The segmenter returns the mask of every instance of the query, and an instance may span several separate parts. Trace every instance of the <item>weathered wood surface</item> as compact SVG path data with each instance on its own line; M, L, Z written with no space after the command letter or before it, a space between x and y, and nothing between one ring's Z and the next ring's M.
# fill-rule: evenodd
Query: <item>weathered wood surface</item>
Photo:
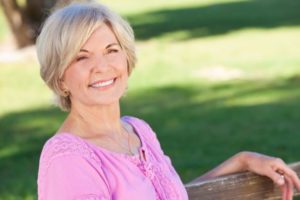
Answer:
M270 200L281 199L281 193L279 188L274 184L272 180L266 177L253 174L254 173L246 172L221 177L207 181L203 182L199 182L186 184L186 188L189 196L189 200ZM290 165L297 173L299 177L300 174L300 162L295 163ZM298 191L295 191L295 196L299 196L300 194Z

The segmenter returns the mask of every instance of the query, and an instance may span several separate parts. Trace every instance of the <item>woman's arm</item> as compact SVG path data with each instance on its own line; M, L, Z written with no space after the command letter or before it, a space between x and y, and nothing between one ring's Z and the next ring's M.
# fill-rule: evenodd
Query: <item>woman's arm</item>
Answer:
M279 158L272 157L252 152L240 152L222 163L215 168L194 180L195 181L203 181L220 176L239 172L250 171L270 178L279 186L280 186L282 191L284 200L288 200L292 199L293 193L293 188L296 187L300 192L300 181L296 173L291 169Z
M228 159L213 169L207 172L201 176L191 182L198 181L196 182L208 180L213 178L225 175L233 174L234 173L246 171L246 167L244 161L246 152L241 152L237 154Z

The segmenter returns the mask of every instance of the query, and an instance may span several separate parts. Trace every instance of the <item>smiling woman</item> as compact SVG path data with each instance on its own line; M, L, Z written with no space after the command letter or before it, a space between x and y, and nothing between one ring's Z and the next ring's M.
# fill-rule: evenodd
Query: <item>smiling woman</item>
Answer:
M41 76L58 97L60 107L69 112L67 117L57 132L45 145L41 155L38 180L38 195L40 200L51 199L139 199L143 195L147 199L187 199L187 194L181 181L171 164L170 160L163 153L153 131L146 123L133 117L120 117L119 101L127 87L128 78L135 64L134 36L131 27L117 15L102 5L95 3L77 4L67 6L53 13L46 22L38 39L37 47L41 70Z
M79 63L75 62L86 58L88 53L93 53L83 47L83 45L87 45L91 46L93 42L88 42L89 37L101 26L106 26L106 28L111 34L109 39L108 37L106 42L113 42L107 44L106 49L93 49L93 51L101 51L106 61L115 62L115 54L124 54L128 64L128 73L130 74L135 65L136 60L134 40L133 32L129 24L118 15L109 11L107 7L104 6L100 7L94 3L90 3L88 7L82 7L83 4L75 4L70 7L56 11L53 15L49 17L43 28L41 33L37 40L37 52L41 68L41 77L54 92L58 98L58 104L62 110L69 111L71 105L69 95L63 89L61 86L64 73L66 69L70 67L70 64L75 66ZM92 59L88 59L88 62L94 62L97 58L94 53L93 55Z
M38 178L38 200L86 200L90 199L105 200L135 200L139 199L148 200L188 200L187 193L181 180L172 165L170 158L163 153L156 135L147 123L140 119L128 116L121 117L119 102L127 87L128 78L135 64L135 52L133 31L127 22L104 6L97 3L74 3L56 11L47 19L39 37L37 44L38 56L41 67L41 76L46 83L58 98L58 104L62 110L68 111L68 115L55 134L45 144L41 154ZM205 180L222 175L249 170L269 177L282 188L284 200L292 199L294 185L300 190L300 182L296 174L280 159L250 152L241 152L230 158L214 169L201 176L196 180Z

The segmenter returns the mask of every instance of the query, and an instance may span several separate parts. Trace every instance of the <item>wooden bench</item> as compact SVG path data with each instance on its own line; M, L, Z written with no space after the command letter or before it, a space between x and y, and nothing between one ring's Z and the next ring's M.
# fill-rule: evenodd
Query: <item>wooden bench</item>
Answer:
M274 184L272 180L266 177L257 175L249 172L239 173L231 175L221 177L207 181L203 182L197 182L189 183L185 185L189 196L189 200L270 200L281 199L281 193L279 188ZM295 163L290 165L297 173L299 177L300 174L300 162ZM299 196L300 193L296 190L294 196Z

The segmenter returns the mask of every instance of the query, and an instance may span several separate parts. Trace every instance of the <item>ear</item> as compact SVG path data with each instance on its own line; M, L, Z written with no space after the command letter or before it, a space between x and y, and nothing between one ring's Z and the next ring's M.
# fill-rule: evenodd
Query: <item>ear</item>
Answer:
M64 79L65 78L60 78L59 81L59 87L61 91L65 93L67 91L69 91L68 87L67 87L65 82Z
M127 72L128 78L130 76L131 72L129 66L129 61L127 59L126 63L127 61Z

